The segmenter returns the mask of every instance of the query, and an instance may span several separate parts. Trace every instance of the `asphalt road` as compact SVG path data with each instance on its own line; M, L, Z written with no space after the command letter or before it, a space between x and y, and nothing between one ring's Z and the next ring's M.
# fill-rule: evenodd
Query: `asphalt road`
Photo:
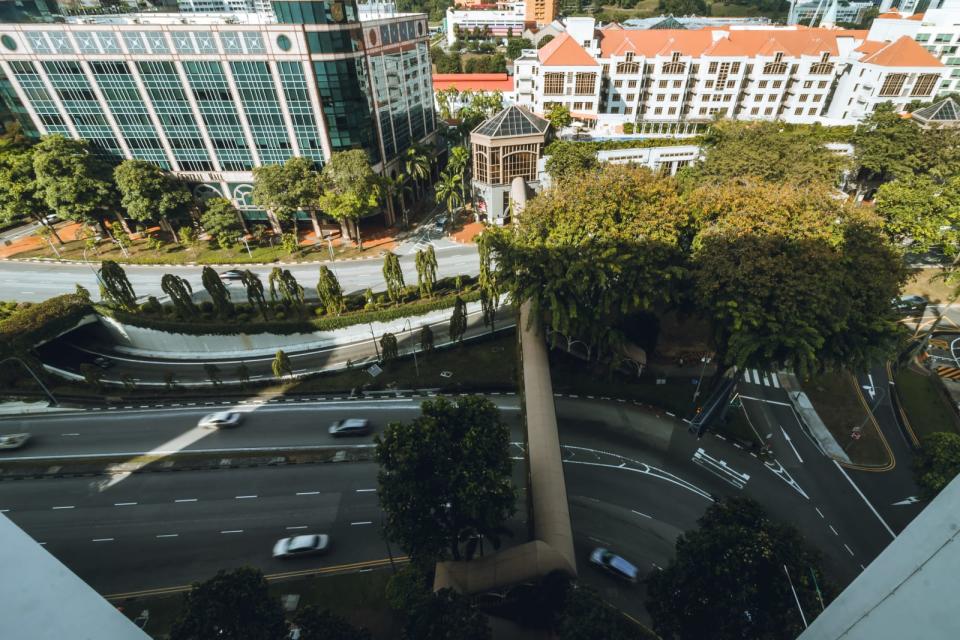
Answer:
M219 567L250 563L272 572L385 558L386 550L378 534L376 499L366 490L375 486L375 467L367 462L194 472L132 474L106 487L101 478L0 482L0 509L101 592L113 593L181 584L210 575ZM744 383L740 391L754 398L743 403L755 422L772 421L792 437L789 444L782 433L772 439L776 460L768 464L711 435L698 440L681 425L668 432L650 414L623 404L557 399L569 498L581 577L631 614L645 618L643 586L629 587L589 565L587 557L594 546L608 546L648 573L670 561L676 536L693 527L714 496L746 494L762 502L775 517L794 524L824 553L827 570L841 588L893 539L867 502L875 475L849 478L818 451L786 405L777 404L780 390ZM418 400L272 403L239 405L250 414L239 428L223 432L194 429L197 419L209 406L84 412L2 420L2 431L29 430L37 436L28 448L0 458L27 457L186 450L213 450L334 444L324 432L330 420L359 415L371 419L378 432L387 421L409 419L418 412ZM287 563L270 559L269 547L290 525L332 532L335 545L329 557ZM496 397L519 444L517 397ZM358 445L369 438L335 442Z
M75 263L0 261L0 300L41 301L56 295L74 292L76 283L83 284L96 298L99 288L95 273L98 263L81 264ZM479 268L477 249L474 245L461 245L446 239L430 239L428 229L403 244L397 249L406 282L416 282L415 251L431 243L435 246L438 262L438 277L478 274ZM138 297L144 298L149 295L164 296L159 283L163 274L172 273L187 279L195 291L203 291L201 279L202 266L126 265L125 270ZM336 274L344 291L350 293L367 289L384 290L382 260L372 253L372 258L359 260L342 260L327 264ZM319 264L285 265L309 294L314 291L318 276ZM265 281L274 265L240 265L236 268L248 268L258 274ZM230 289L242 294L242 289L235 284ZM220 272L231 267L214 267Z

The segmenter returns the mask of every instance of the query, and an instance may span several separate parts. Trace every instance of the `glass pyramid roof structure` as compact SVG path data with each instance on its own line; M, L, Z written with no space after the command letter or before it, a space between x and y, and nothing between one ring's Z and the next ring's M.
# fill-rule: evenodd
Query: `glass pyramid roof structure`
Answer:
M473 132L474 133L494 138L543 134L549 126L549 122L516 105L511 105L480 124Z
M922 124L926 124L944 126L960 126L960 106L951 98L947 98L943 100L913 112L912 118Z

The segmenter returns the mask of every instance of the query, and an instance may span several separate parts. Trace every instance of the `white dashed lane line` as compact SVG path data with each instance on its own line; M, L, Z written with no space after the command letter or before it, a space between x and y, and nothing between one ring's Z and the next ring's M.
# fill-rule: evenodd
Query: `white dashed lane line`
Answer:
M369 525L372 524L372 521L360 521L356 522L351 522L351 526Z
M286 530L298 530L305 529L308 527L305 525L299 525L297 526L288 526L287 525Z
M54 510L74 509L76 507L72 506L55 506L51 508Z
M375 489L356 489L355 491L358 493L363 493L374 492L378 491Z
M100 538L96 539L93 539L92 542L109 542L114 541L114 538Z
M839 535L838 533L832 525L829 525L830 530L832 531L834 535L838 536Z
M219 532L222 534L232 534L243 533L243 530L223 530Z
M158 538L173 538L178 537L179 534L159 534L154 537Z
M815 509L818 514L821 518L824 518L824 516L822 512L821 512L819 508L815 507Z
M635 510L630 510L635 514L652 520L652 516L649 515Z
M134 506L138 504L137 502L122 502L118 503L114 503L114 506Z
M299 496L315 495L319 495L320 491L309 491L307 492L297 492L296 495Z
M196 502L199 500L195 498L191 498L189 499L175 499L174 502L177 503L185 503Z
M852 557L854 554L850 547L846 544L843 544L844 547L848 552Z
M257 495L244 495L240 496L235 496L235 499L254 499L258 497Z

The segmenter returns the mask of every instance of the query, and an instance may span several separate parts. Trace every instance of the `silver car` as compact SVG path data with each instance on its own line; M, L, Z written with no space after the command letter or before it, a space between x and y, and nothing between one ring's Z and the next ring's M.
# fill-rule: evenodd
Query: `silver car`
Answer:
M604 548L597 548L591 553L590 562L604 569L619 578L624 579L632 583L636 583L638 579L638 571L635 566L621 557Z
M237 412L218 412L204 416L198 423L198 427L209 428L231 428L239 425L242 420L242 414Z
M273 548L273 558L285 558L321 554L328 550L330 542L329 536L325 534L312 534L310 535L303 535L281 539L276 542Z
M31 436L27 433L0 435L0 450L8 450L17 449L25 445Z
M332 437L357 436L368 435L371 431L371 427L369 421L365 419L346 419L335 422L329 427L328 432Z

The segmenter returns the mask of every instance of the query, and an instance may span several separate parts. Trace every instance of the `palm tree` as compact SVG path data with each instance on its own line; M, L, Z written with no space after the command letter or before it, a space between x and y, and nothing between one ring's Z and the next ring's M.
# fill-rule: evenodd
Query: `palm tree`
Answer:
M406 176L416 181L419 189L421 181L429 177L430 173L430 162L427 154L423 147L415 144L407 149L404 155L403 162L403 169Z
M444 202L446 206L448 215L452 215L454 209L463 204L463 200L461 188L461 176L457 174L445 171L440 174L440 178L436 185L435 192L435 198L437 202Z
M400 210L405 226L409 226L404 196L404 193L410 190L410 185L406 176L402 173L392 177L388 176L383 176L381 180L381 189L383 194L391 203L398 202Z
M466 177L470 154L468 149L464 146L456 146L451 151L448 166L452 171L460 176L461 184L461 193L463 202L467 199L466 195L467 181Z

